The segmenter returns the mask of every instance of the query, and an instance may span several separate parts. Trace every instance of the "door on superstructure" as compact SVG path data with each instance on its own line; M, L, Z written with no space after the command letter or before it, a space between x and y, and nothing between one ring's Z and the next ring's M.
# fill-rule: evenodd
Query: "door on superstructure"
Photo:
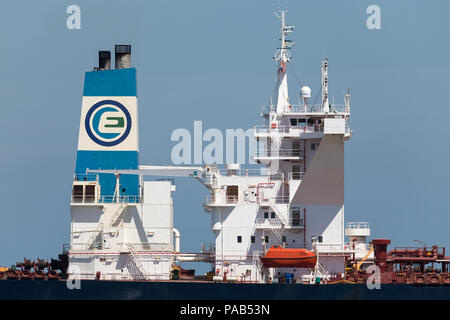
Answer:
M300 180L302 178L301 165L299 164L293 164L292 167L292 179L295 180Z
M90 202L90 203L94 202L95 198L95 190L96 186L94 185L86 185L85 188L85 202Z
M296 157L300 157L301 155L301 146L300 141L294 141L292 144L292 155Z
M232 185L228 186L227 185L226 194L226 202L229 203L237 203L238 201L238 186Z
M303 219L302 209L300 208L295 208L291 210L292 222L292 226L303 226Z

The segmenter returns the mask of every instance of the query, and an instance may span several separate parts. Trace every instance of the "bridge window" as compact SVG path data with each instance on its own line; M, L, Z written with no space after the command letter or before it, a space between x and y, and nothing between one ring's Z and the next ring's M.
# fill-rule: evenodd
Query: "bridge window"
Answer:
M85 202L94 202L95 198L95 186L93 185L86 185L85 188Z
M237 236L237 242L240 243L242 242L242 236Z
M72 196L73 202L82 202L83 200L83 185L74 185L73 187Z
M255 243L255 236L251 236L251 243Z
M228 203L236 203L238 200L238 186L227 186L226 192L227 202Z

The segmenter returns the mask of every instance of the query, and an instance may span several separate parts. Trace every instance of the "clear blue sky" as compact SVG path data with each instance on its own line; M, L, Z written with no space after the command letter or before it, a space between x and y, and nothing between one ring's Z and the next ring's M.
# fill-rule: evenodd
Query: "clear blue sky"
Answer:
M69 203L77 140L84 73L97 65L97 50L113 50L114 44L132 44L132 63L138 70L140 157L143 164L170 164L171 132L177 128L193 129L193 120L203 120L204 128L249 128L260 123L259 108L267 103L273 92L275 73L272 57L279 39L279 21L272 13L279 7L288 9L287 22L297 26L291 37L296 43L292 64L300 81L311 86L315 96L320 84L320 60L326 55L329 59L330 94L340 101L345 88L351 87L353 137L346 145L345 206L346 221L369 221L374 237L388 237L398 246L414 245L413 239L450 247L449 159L450 107L448 100L450 64L450 45L448 17L450 1L388 1L384 0L324 1L110 1L77 0L3 1L0 15L1 49L0 53L2 113L0 120L1 149L0 166L1 179L0 188L0 265L9 265L24 258L54 258L69 239ZM182 233L182 251L199 251L201 242L212 242L209 216L203 213L201 204L207 193L203 186L190 179L176 179L174 224ZM372 4L380 5L382 31L366 29L366 8ZM81 30L68 30L66 9L71 3L81 6ZM289 79L291 97L297 94L299 86L292 75Z

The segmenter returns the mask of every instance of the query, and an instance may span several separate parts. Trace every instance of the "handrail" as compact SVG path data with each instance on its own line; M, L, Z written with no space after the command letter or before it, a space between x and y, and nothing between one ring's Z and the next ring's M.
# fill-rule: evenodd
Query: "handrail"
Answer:
M283 156L288 157L299 157L299 158L303 156L303 151L300 149L260 149L255 151L255 157L283 157Z
M76 195L72 195L71 198L71 202L74 203L118 203L116 202L123 203L121 202L130 203L140 203L141 201L141 197L139 196L119 196L119 197L112 195L106 195L100 196L100 198L96 200L94 195L90 196Z
M266 126L255 126L254 129L255 134L259 134L264 133L264 134L273 133L278 132L276 133L288 134L293 133L291 134L304 133L323 132L324 127L323 124L314 124L316 125L294 126L280 126L276 127Z
M294 105L290 105L289 111L282 112L284 113L323 113L323 104L313 104L309 105L299 104ZM344 104L331 104L329 113L349 113L349 107ZM276 104L271 106L263 106L262 109L264 113L271 112L275 112L277 108Z
M236 176L264 176L268 175L268 171L269 172L267 168L262 168L258 169L240 169L236 170L218 169L218 172L223 176L231 176L229 175Z
M345 228L348 229L369 229L369 223L367 222L348 222Z
M295 226L293 227L300 226L300 227L304 226L304 220L301 218L291 218L286 220L287 224L283 224L285 223L279 218L257 218L256 221L256 225L261 226L261 225L265 225L267 222L269 225L282 226L282 225L289 226Z
M235 196L214 196L210 195L206 197L206 202L204 203L211 204L224 204L222 203L229 204L237 204L239 201L239 197ZM224 201L225 199L225 203Z
M98 183L98 174L89 174L81 173L78 173L74 174L74 181L97 181Z

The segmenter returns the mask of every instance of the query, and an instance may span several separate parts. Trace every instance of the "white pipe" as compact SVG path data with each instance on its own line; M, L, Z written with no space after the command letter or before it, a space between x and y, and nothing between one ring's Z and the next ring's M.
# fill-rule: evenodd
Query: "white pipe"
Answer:
M210 255L209 254L201 253L195 253L191 254L187 253L182 253L176 256L177 261L182 262L212 262L212 259Z
M175 228L173 228L173 232L175 237L175 252L178 253L180 252L180 232Z

